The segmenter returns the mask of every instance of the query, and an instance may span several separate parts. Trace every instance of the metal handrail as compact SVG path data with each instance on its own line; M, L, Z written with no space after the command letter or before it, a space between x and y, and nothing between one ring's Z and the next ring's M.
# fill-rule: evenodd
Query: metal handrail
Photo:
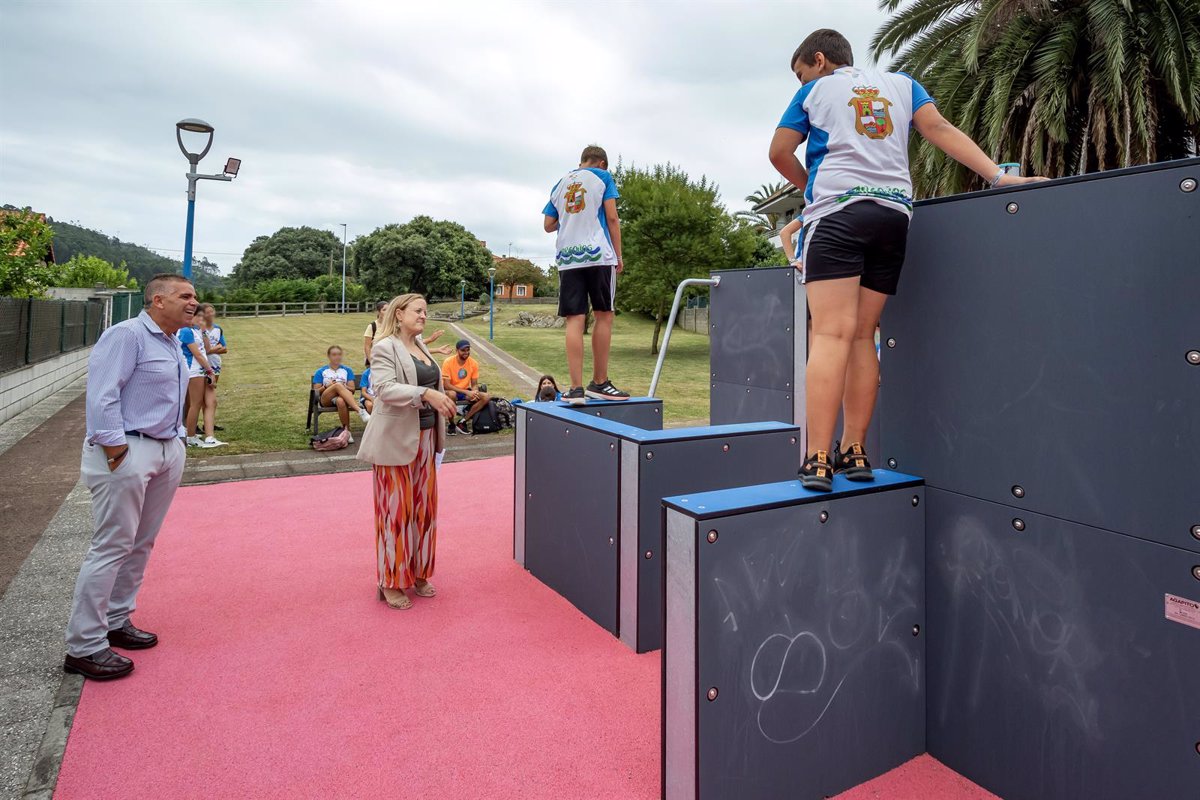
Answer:
M718 287L721 279L719 275L709 279L686 279L678 285L672 306L665 335L660 349L648 393L649 397L654 397L668 347L672 330L675 324L684 290L689 286L701 285L712 287Z

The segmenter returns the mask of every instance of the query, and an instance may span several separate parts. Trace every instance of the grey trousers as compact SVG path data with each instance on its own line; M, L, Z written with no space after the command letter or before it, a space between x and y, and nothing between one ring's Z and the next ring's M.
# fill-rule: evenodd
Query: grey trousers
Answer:
M82 478L92 494L94 534L75 586L72 609L66 636L68 654L81 657L90 655L109 647L106 632L120 628L130 619L154 542L182 477L186 449L182 440L157 441L130 436L128 440L130 451L118 468L110 472L102 446L84 444L81 462Z

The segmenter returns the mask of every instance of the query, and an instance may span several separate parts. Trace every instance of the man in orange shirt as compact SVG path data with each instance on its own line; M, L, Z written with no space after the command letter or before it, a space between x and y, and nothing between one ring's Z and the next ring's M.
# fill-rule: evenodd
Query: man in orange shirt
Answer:
M474 415L487 406L490 400L489 394L478 390L479 368L478 362L470 355L471 347L469 340L463 339L456 342L456 353L443 362L442 371L446 393L455 403L465 401L471 403L463 417L454 424L454 432L465 434L469 433L466 424Z

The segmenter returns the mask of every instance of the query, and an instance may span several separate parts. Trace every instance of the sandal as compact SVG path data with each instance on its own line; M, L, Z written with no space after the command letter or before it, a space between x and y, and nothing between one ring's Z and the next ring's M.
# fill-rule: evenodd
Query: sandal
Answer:
M417 581L414 588L414 593L420 597L429 598L436 596L437 592L436 588L430 583L427 581Z
M411 608L413 604L412 601L403 590L397 590L401 592L400 598L394 600L387 597L382 587L377 587L378 591L378 599L386 602L390 608L401 610Z

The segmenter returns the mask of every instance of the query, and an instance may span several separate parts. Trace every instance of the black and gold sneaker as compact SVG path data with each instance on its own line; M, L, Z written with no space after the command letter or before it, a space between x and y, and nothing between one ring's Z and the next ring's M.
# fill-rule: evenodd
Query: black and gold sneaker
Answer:
M849 480L864 482L874 480L873 472L861 443L857 442L851 443L846 451L842 451L839 440L835 445L835 457L834 464L835 472L844 476Z
M811 490L828 492L832 490L833 467L830 463L827 451L820 450L805 461L798 475L800 481L803 487Z

